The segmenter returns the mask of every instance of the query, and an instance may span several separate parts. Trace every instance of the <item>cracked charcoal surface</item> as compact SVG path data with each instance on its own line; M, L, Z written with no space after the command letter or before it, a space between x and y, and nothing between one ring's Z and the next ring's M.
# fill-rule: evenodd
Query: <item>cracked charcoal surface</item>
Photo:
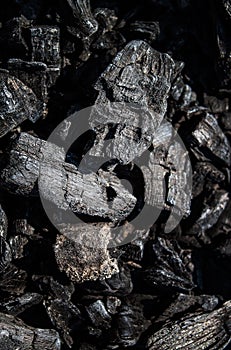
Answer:
M231 4L230 0L150 0L144 1L94 0L7 0L0 3L0 350L34 349L69 350L155 350L227 350L231 348L230 312L231 308L231 224L230 213L231 69ZM83 129L85 124L88 129L67 149L66 144L68 138ZM60 122L57 142L46 141ZM53 214L54 227L45 213L44 203ZM79 111L91 106L91 113L82 115ZM76 119L70 123L64 120L74 113Z

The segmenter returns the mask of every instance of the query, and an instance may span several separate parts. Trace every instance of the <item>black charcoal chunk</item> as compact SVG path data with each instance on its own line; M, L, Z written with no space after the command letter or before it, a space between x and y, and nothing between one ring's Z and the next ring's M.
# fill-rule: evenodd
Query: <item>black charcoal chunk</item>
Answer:
M64 162L65 158L64 150L53 144L48 143L38 138L32 136L26 133L21 133L19 137L14 143L10 152L8 163L1 173L1 183L4 188L16 194L25 195L36 194L36 184L39 177L40 185L40 194L45 198L64 210L70 209L74 212L107 218L116 221L121 220L131 213L134 207L136 200L134 196L129 193L115 175L101 171L99 174L83 174L77 170L76 166ZM107 193L107 187L111 186L117 194L113 201L108 202Z
M231 307L230 300L223 305L223 307L210 313L204 313L196 315L190 315L180 319L180 320L169 322L163 326L160 330L153 333L148 339L145 348L151 350L157 350L178 349L176 348L191 350L191 349L206 350L210 349L217 350L221 350L228 349L231 343L230 328L230 317Z
M58 329L62 336L62 337L70 348L72 347L73 343L72 335L77 332L78 328L80 329L82 323L82 319L80 311L74 304L69 301L58 299L53 299L49 298L48 300L43 303L49 316L55 328Z
M1 302L0 304L0 308L1 312L2 312L15 316L19 315L27 309L34 305L39 304L42 300L43 299L41 295L36 293L27 293L23 295L15 298L10 298L9 300Z
M43 26L30 27L31 36L32 50L32 61L41 62L45 63L49 67L59 67L60 63L60 32L58 27Z
M90 126L96 131L97 135L95 146L91 152L91 156L105 153L109 159L117 159L124 164L128 163L141 154L151 145L156 130L160 124L163 118L167 108L167 100L169 93L174 66L174 61L166 54L162 54L154 50L145 41L132 41L119 53L100 77L96 84L96 88L99 92L99 94L92 111L90 122ZM114 139L104 151L104 144L106 135L110 133L112 129L110 125L114 126Z
M23 270L22 270L11 264L0 274L0 291L15 295L21 295L24 291L26 287L26 285L27 273Z
M106 308L104 304L101 300L98 300L88 306L86 308L87 313L91 321L94 326L107 329L110 328L110 324L112 319Z
M195 287L194 282L193 284L192 274L185 262L183 253L179 247L178 247L176 242L171 242L163 238L157 238L156 242L152 245L153 253L153 266L152 266L144 271L144 279L148 285L153 287L154 289L161 290L165 292L172 292L176 291L184 293L187 293Z
M5 238L7 233L8 223L7 217L4 210L3 209L1 205L0 206L0 236L4 238Z
M28 119L33 122L35 122L41 117L42 113L42 105L32 90L21 81L12 76L6 71L0 71L0 96L1 100L0 113L0 137L3 136L26 120Z
M28 326L21 321L17 319L12 316L0 313L0 347L3 349L10 349L33 350L38 350L42 349L53 350L57 350L61 349L61 342L58 334L55 330L34 328Z
M0 237L0 273L2 273L9 265L12 259L12 255L10 247L6 240L1 236Z

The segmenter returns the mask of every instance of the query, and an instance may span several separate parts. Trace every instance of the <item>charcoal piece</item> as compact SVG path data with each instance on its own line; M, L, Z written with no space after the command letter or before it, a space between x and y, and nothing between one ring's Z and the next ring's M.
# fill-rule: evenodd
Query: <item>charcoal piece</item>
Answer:
M72 283L65 285L58 281L53 278L53 277L49 276L33 275L32 279L35 283L36 287L38 288L40 293L48 295L56 299L67 301L71 300L72 294L74 293L75 289L73 284Z
M61 349L61 342L58 334L55 330L34 328L28 326L20 320L10 315L0 313L0 326L1 330L0 337L0 345L1 349L17 349L19 348L23 350L38 350L43 348L49 350L57 350Z
M7 217L1 205L0 206L0 236L4 238L5 238L7 233L8 223Z
M114 328L112 334L112 338L110 342L111 345L119 344L119 346L124 347L132 346L136 344L141 334L147 327L147 323L143 316L142 309L141 305L137 305L126 303L124 303L120 308L118 313L116 317Z
M83 174L78 171L75 166L64 162L65 158L64 150L54 145L25 133L21 133L19 137L14 143L10 152L8 163L1 173L1 183L4 188L16 194L25 195L36 194L36 182L39 176L40 184L40 194L45 198L64 210L71 209L75 212L107 218L116 221L123 219L133 210L136 200L125 188L120 181L115 175L104 172L98 174ZM117 194L113 201L108 202L107 197L107 187L111 186Z
M46 64L41 62L30 62L24 61L20 59L15 59L13 58L8 61L8 68L11 74L21 80L25 84L32 89L35 94L39 100L43 101L42 107L45 111L45 104L47 101L48 97L47 74L48 70ZM58 68L53 68L56 70Z
M192 196L195 197L199 195L203 190L208 182L211 182L215 184L219 184L220 186L225 183L225 174L217 169L214 165L208 162L197 162L197 163L194 167L193 175L193 179Z
M158 22L146 21L136 21L132 23L131 23L128 29L130 35L129 36L131 35L137 39L145 40L146 41L150 44L157 39L160 33L160 29L159 24Z
M43 26L30 27L31 38L32 50L32 61L43 62L49 67L59 67L60 63L60 42L59 44L60 36L59 27Z
M118 268L116 260L111 258L107 249L110 238L110 229L107 225L103 225L96 226L88 224L89 225L80 225L75 227L72 231L66 226L62 232L66 235L58 235L55 247L55 252L56 260L61 271L65 271L72 281L77 282L83 282L89 280L103 279L111 277L113 274L118 273Z
M27 273L23 270L19 269L15 266L11 264L10 264L8 268L0 275L0 291L5 292L16 295L21 295L24 291L26 287L26 285Z
M179 294L172 302L167 308L167 309L163 311L161 315L155 319L155 323L161 322L165 322L170 319L173 319L180 316L183 312L187 312L190 310L192 311L193 307L196 311L203 309L202 310L207 312L212 311L218 306L219 300L216 296L205 295L195 296L193 295Z
M13 77L6 71L0 70L0 96L1 100L0 115L0 137L3 136L26 120L28 119L34 123L41 117L42 113L42 108L41 103L30 88L23 84L23 82Z
M94 34L98 29L98 24L93 15L91 11L90 2L90 0L67 0L67 2L71 8L73 12L73 14L77 21L77 27L73 33L73 28L69 28L73 34L75 34L79 37L83 39L88 38Z
M226 207L229 201L229 196L227 191L223 190L218 190L218 188L215 192L214 189L211 194L205 200L203 204L202 210L199 217L196 221L194 225L188 230L189 233L194 235L203 236L207 230L213 227L217 222L222 213Z
M9 265L12 259L12 255L10 247L6 240L1 236L0 237L0 273L2 273Z
M155 332L148 338L145 348L151 350L160 350L181 348L187 350L196 349L200 350L209 349L220 350L227 349L231 342L230 331L230 319L231 305L229 300L221 308L210 313L204 313L196 315L190 315L180 319L181 320L169 322L163 326L160 330Z
M191 196L191 184L190 182L191 166L188 154L180 139L170 124L164 121L156 131L153 143L153 151L150 152L149 157L148 166L142 164L141 169L143 173L145 185L145 202L150 205L160 210L162 209L169 210L171 214L166 224L165 228L166 232L174 228L181 218L190 214Z
M143 277L147 284L157 290L161 290L167 292L172 292L177 291L183 293L187 293L195 287L192 279L192 275L185 263L184 258L181 251L179 247L177 247L176 242L171 243L171 242L163 238L157 238L156 242L152 245L153 259L154 257L153 264L150 268L145 269Z
M24 246L28 243L28 239L25 237L21 235L17 235L9 238L9 243L12 253L12 258L15 259L19 259L24 257Z
M58 329L64 340L71 349L73 344L72 333L76 332L81 327L82 319L80 311L74 304L69 301L58 299L53 299L49 298L48 300L43 303L49 316L55 328Z
M194 153L198 160L205 160L206 158L214 162L224 163L224 165L229 166L230 164L230 146L228 141L226 137L220 128L217 121L213 115L206 113L205 117L200 121L194 130L189 138L190 140L190 144Z
M6 301L1 302L0 304L0 308L1 312L2 312L15 316L19 315L27 309L34 305L39 304L42 300L43 299L41 295L36 293L27 293L23 295L15 298L11 298Z
M25 236L30 237L34 236L35 232L34 234L35 229L29 224L27 219L16 219L13 223L13 231L16 237L19 236L19 237ZM25 242L25 241L22 237L23 241ZM21 238L19 238L19 239L20 240Z
M108 313L104 304L101 300L98 300L88 306L86 308L87 313L91 321L94 326L106 329L108 329L110 328L110 324L112 319L109 313Z
M153 49L146 43L142 41L132 41L119 53L100 77L95 86L99 93L98 97L92 110L90 121L91 128L95 130L97 134L95 145L90 152L91 156L105 153L108 159L117 159L124 164L128 163L141 154L150 146L157 128L160 124L166 111L168 94L171 86L172 73L174 68L174 61L166 54L161 54ZM103 149L105 136L111 132L109 124L113 125L114 129L114 138L106 149Z

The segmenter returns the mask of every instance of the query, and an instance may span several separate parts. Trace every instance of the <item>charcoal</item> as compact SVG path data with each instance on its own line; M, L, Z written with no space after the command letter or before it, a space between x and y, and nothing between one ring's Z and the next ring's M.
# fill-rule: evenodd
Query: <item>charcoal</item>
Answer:
M192 133L191 137L190 142L193 146L192 150L193 150L196 156L200 160L204 160L206 157L210 160L214 159L216 163L216 161L224 162L226 166L230 166L230 147L229 143L227 139L220 128L216 120L212 114L206 113L206 115L198 125Z
M100 154L104 151L109 159L117 159L124 164L130 162L137 156L142 154L151 144L154 133L161 122L165 114L167 105L166 103L171 84L172 72L174 68L174 61L167 55L161 54L153 49L146 43L142 41L132 41L118 54L112 63L101 76L96 85L96 89L100 91L91 115L90 126L98 132L95 146L91 152L91 156ZM116 126L115 135L113 140L109 147L103 150L104 139L110 131L108 124L112 124ZM124 121L124 115L126 115L126 121ZM137 105L138 111L136 110L135 105ZM143 61L141 66L139 61Z
M30 30L31 34L32 52L32 61L45 63L49 67L59 67L60 61L60 42L59 35L60 37L59 28L55 27L45 26L40 26L42 27L36 26L38 27L31 27Z
M0 206L0 236L4 238L5 237L6 237L8 225L8 222L7 217L1 205Z
M231 60L230 56L231 0L151 0L145 1L96 0L10 0L1 2L0 21L0 297L0 349L108 350L119 349L148 349L227 350L231 348L230 306L231 294L231 196L230 186L231 98Z
M58 237L55 248L56 260L61 270L66 272L73 282L82 282L88 280L103 279L111 277L111 275L118 273L118 267L115 259L111 259L107 250L107 246L110 238L110 229L107 225L103 226L79 226L74 227L76 228L72 232L65 226L65 235Z
M19 315L27 309L36 304L39 304L42 300L42 296L36 293L27 293L23 295L16 298L11 298L11 299L1 303L0 306L1 312L2 312L15 316Z
M180 347L183 349L195 349L195 345L199 349L226 349L229 345L231 341L229 329L230 309L230 302L228 301L219 309L209 313L188 316L176 321L168 323L158 331L153 334L147 341L146 348L149 349L167 349L176 347Z
M102 301L98 300L97 301L93 303L86 307L86 310L89 317L91 321L94 326L99 327L106 328L106 329L110 328L111 317L109 313L107 311Z
M1 273L0 278L0 288L2 292L6 292L11 294L20 295L25 291L26 285L27 274L25 271L18 268L12 264L11 264Z
M193 289L194 285L191 273L184 262L183 256L179 250L179 247L174 248L174 246L171 242L166 240L162 238L158 238L156 242L152 246L154 257L154 266L145 270L144 273L144 279L148 284L154 288L162 290L166 292L171 290L186 293Z
M12 255L11 250L9 245L6 241L1 235L0 238L0 273L2 273L9 265L11 261L12 257Z
M0 81L1 97L2 101L1 106L1 115L0 136L3 136L26 120L28 119L33 122L35 122L41 117L42 113L42 107L41 103L31 89L28 87L21 81L13 77L6 71L0 71Z
M33 328L26 325L21 321L17 319L12 316L0 313L1 327L1 332L0 345L2 349L14 349L18 348L23 349L39 349L44 348L48 349L57 350L61 348L61 342L57 332L53 330L45 329Z
M78 308L73 304L69 300L69 302L60 299L56 299L52 300L48 299L48 300L44 302L47 312L55 328L59 330L64 340L71 349L73 342L72 338L70 334L77 331L81 326L82 321L80 312Z
M70 164L64 162L65 158L64 151L56 146L51 144L47 144L41 140L23 132L15 142L10 152L9 164L2 170L1 179L2 185L8 190L21 195L27 195L36 193L36 183L40 173L40 190L45 199L49 200L56 204L60 208L66 210L69 206L76 212L105 217L115 220L121 219L129 214L132 210L135 204L135 198L126 190L115 176L102 172L98 176L95 174L84 175L77 171L76 167ZM107 181L118 194L113 205L108 205L106 194ZM64 185L58 186L65 181L66 183L66 190ZM92 197L92 189L96 193ZM44 155L42 165L40 163ZM17 168L13 165L17 162ZM59 191L63 188L65 192ZM100 200L102 205L98 206ZM92 199L95 198L95 205ZM51 155L55 156L52 160ZM98 191L100 196L96 195ZM89 187L88 191L84 190ZM104 191L104 199L102 196ZM46 186L49 182L49 187Z

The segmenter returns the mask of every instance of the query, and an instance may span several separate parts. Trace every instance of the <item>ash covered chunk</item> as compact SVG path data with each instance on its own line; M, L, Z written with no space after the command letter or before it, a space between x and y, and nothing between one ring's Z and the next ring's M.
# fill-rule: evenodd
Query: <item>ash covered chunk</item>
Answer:
M61 342L58 334L55 330L34 328L28 326L20 320L15 318L12 316L0 313L0 349L10 349L33 350L38 350L42 349L53 350L61 350Z
M60 62L60 33L58 27L44 26L38 26L30 28L31 35L32 51L32 61L37 61L45 63L48 66L59 66Z
M201 350L206 350L210 349L217 350L229 349L231 342L230 330L231 312L231 302L227 301L221 308L210 313L204 313L196 315L190 315L179 320L167 323L163 327L148 338L145 348L151 350L164 350L171 349L194 350L194 349Z
M167 100L171 84L172 76L174 69L174 62L169 55L160 53L151 48L145 41L132 41L119 53L100 77L96 84L96 89L100 92L97 99L90 118L90 126L97 132L96 146L92 152L92 155L103 152L111 159L117 158L121 163L128 163L141 154L150 146L154 136L154 133L161 122L167 109ZM105 150L103 150L104 142L105 137L111 134L114 136L113 140Z
M1 101L0 110L0 138L6 134L24 121L28 119L33 122L35 122L41 117L42 113L42 105L32 90L28 87L21 81L16 78L11 76L8 71L0 70L0 97Z
M109 278L114 274L119 272L116 260L111 258L107 249L108 244L111 237L110 228L106 225L101 224L97 225L85 224L87 225L78 225L70 227L65 226L60 231L64 234L57 237L55 248L55 252L56 260L61 271L65 271L73 282L83 282L88 280L92 280Z

